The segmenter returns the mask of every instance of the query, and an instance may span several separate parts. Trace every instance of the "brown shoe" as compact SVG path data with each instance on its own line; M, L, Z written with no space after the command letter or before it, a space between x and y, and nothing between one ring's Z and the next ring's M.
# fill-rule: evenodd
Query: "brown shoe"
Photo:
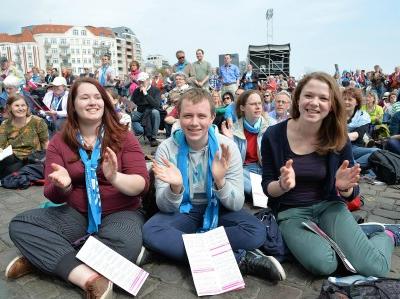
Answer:
M5 277L8 278L12 279L16 279L23 276L27 274L29 274L35 271L35 267L24 257L23 256L19 256L15 258L8 264L8 265L5 271Z
M112 299L113 297L113 283L101 275L100 275L86 283L86 298L89 299Z

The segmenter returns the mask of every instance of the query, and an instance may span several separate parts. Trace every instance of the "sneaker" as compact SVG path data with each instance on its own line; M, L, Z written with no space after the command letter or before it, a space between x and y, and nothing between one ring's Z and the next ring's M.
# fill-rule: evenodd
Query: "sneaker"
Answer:
M159 143L157 139L153 138L151 138L150 141L150 145L151 147L155 147L159 145Z
M395 246L400 246L400 224L384 224L385 229L393 233L394 238Z
M379 232L383 232L385 231L385 227L383 224L375 222L368 222L364 223L360 224L359 223L360 227L367 236L369 239L371 236L371 235Z
M113 283L101 275L99 275L92 279L86 283L85 288L86 286L86 298L89 299L111 299L114 297L113 290Z
M271 256L267 256L258 249L256 249L251 251L247 251L245 256L239 263L239 268L244 275L248 274L268 279L274 281L280 281L286 279L286 275L284 270L278 260Z
M5 271L5 277L8 278L12 279L16 279L23 276L27 274L29 274L35 271L35 267L24 257L23 256L19 256L15 258L8 264L8 265Z
M151 263L153 259L153 253L148 250L148 249L143 246L142 246L139 254L135 263L138 266L143 266L143 265Z

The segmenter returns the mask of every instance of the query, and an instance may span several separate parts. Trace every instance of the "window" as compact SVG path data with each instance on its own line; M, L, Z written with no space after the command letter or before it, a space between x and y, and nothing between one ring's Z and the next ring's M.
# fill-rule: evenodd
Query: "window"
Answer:
M75 54L75 49L72 48L71 51L72 54Z
M55 48L53 48L52 51L53 54L57 54L57 49Z
M27 49L31 50L29 49L31 49L31 45L27 45Z
M86 64L87 63L87 59L85 59L87 58L83 59L83 63Z
M28 63L29 68L32 68L33 67L33 63L31 62Z
M80 50L78 49L76 49L76 54L80 54Z
M99 53L100 55L99 50L95 50L95 55L99 55Z
M77 58L77 63L80 64L81 62L80 58Z
M66 44L66 40L67 39L64 38L60 39L60 43L61 45L65 45Z
M51 44L57 44L57 42L56 38L51 38Z
M89 57L88 62L90 65L92 62L92 61Z
M73 30L73 35L78 35L78 30L76 29Z
M87 54L91 54L91 49L87 49Z
M76 64L75 63L75 58L72 58L72 63Z
M86 30L81 30L81 34L82 36L86 36Z
M45 38L45 43L48 43L49 42L48 38ZM4 50L4 49L3 48L3 50Z
M28 53L28 59L32 60L30 59L32 59L32 54L30 53Z
M82 54L86 54L86 49L83 49L82 52Z
M96 45L98 45L98 41L96 40L94 41L94 45L98 46Z
M54 60L53 58L53 63L57 64L58 63L58 59L56 57Z

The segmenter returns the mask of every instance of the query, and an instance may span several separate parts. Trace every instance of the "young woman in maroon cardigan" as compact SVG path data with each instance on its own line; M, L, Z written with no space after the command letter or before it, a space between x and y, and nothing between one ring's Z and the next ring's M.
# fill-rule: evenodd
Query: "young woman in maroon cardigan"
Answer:
M141 148L136 138L124 126L119 124L119 119L107 94L97 81L91 78L83 78L77 80L72 86L67 105L68 119L62 131L56 134L49 144L47 152L45 174L46 181L44 191L45 196L54 203L65 203L64 205L43 209L30 210L18 215L11 221L9 231L12 240L23 255L13 260L6 269L6 278L17 278L36 269L51 275L55 275L80 287L86 291L89 298L108 298L112 291L112 283L102 276L78 260L75 256L81 244L90 234L131 261L136 261L142 246L142 234L143 216L138 210L141 203L141 197L148 189L149 178Z

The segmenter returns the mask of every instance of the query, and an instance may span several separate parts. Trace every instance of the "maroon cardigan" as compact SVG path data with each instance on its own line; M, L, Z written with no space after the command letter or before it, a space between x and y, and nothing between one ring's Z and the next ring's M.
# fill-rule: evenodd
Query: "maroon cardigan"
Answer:
M50 141L46 154L45 177L45 182L44 193L45 197L55 203L66 203L81 213L87 213L88 202L85 183L84 166L80 159L75 162L69 162L76 159L79 153L74 153L68 145L62 140L61 133L57 133ZM104 177L100 162L98 167L97 174L99 185L102 209L102 214L104 215L123 210L134 210L140 207L141 203L141 198L147 191L149 187L149 175L146 166L143 152L138 141L131 132L127 132L125 137L121 144L122 148L117 154L118 171L127 174L136 174L142 176L145 180L146 184L143 192L136 196L129 196L120 192L109 183ZM57 187L48 179L48 175L53 172L51 165L53 162L66 168L72 180L72 189L68 192L64 193L61 189Z

